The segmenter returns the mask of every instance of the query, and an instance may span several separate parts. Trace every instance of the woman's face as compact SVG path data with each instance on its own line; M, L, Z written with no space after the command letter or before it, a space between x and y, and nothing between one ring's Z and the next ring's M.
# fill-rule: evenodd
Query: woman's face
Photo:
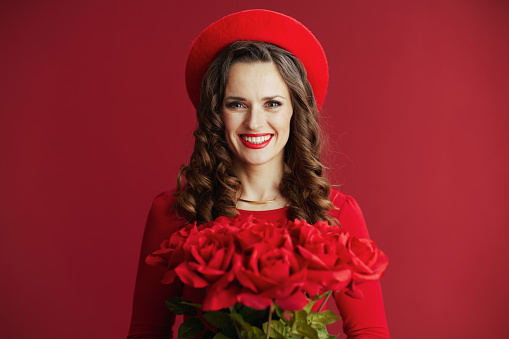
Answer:
M222 116L227 143L234 156L236 161L240 161L241 165L248 165L252 166L270 164L281 166L283 162L284 149L290 135L290 123L293 112L289 90L275 65L271 62L256 62L252 63L238 62L233 65L229 71L222 108Z

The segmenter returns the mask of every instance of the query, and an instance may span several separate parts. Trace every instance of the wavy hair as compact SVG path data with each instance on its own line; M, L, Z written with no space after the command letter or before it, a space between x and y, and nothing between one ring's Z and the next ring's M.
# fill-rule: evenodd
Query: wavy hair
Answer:
M176 213L191 222L205 223L221 216L233 217L237 214L236 203L241 193L241 183L234 171L232 154L227 144L221 114L221 109L230 67L237 62L273 62L276 66L289 89L293 111L290 126L290 135L284 153L284 161L288 170L284 172L280 186L280 193L288 202L290 219L304 219L311 223L324 220L336 225L337 220L327 214L334 206L330 201L330 184L324 176L324 167L320 160L322 142L315 99L304 67L300 61L288 51L267 42L237 41L224 48L211 64L203 78L197 115L198 126L194 133L195 140L194 149L188 164L181 167L177 180L176 200L174 206Z

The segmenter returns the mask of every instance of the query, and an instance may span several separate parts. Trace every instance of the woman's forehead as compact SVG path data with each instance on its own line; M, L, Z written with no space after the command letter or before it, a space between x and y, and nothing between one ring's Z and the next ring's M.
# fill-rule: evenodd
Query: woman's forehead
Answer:
M289 95L288 87L276 66L273 62L239 62L232 66L228 74L225 92L225 97L230 96L235 96L239 97L248 96L253 99L267 99L273 97L280 96L286 99Z

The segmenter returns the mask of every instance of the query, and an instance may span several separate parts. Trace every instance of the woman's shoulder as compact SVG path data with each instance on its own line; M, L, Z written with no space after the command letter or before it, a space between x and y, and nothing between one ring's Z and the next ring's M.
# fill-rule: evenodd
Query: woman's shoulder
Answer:
M343 210L348 208L354 207L358 208L358 204L353 197L331 187L330 200L334 206L331 214L337 218L341 215Z
M367 238L369 237L362 211L358 203L353 197L335 189L331 189L330 199L334 206L334 209L330 212L339 222L342 227L347 231L358 237Z
M178 217L178 216L174 209L174 204L176 197L173 190L162 192L154 197L152 203L147 219L142 244L142 256L143 260L146 256L159 248L163 240L167 238L185 224L185 220Z
M152 219L158 221L158 223L165 223L178 224L179 226L183 223L183 219L177 215L175 211L174 206L177 197L175 194L176 190L174 189L172 190L164 191L156 195L153 199L149 215L149 219Z
M340 209L344 204L346 201L348 197L349 196L340 191L333 188L331 188L330 199L330 200L336 208L336 209Z
M158 194L154 197L152 202L152 206L158 209L162 209L173 208L173 206L176 200L175 189L172 190L164 191Z

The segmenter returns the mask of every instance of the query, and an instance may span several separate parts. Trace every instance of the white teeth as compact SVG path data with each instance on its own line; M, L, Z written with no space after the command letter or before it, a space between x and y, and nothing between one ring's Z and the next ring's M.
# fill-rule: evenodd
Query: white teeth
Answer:
M248 142L255 144L260 144L270 139L271 135L267 135L260 137L247 137L249 136L241 135L242 139Z

